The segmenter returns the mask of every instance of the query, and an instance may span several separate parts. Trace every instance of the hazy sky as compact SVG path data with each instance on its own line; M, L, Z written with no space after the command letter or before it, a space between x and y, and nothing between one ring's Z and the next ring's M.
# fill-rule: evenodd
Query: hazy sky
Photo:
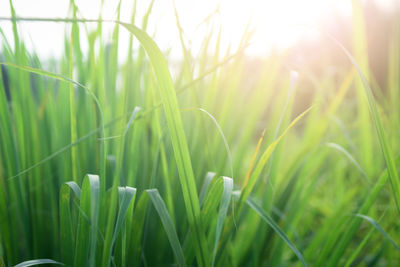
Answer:
M195 46L200 43L206 30L206 26L199 27L199 23L219 6L219 14L214 20L223 27L223 44L225 48L230 44L236 46L249 20L256 29L254 44L250 49L250 53L262 54L267 52L272 47L285 47L294 44L296 40L305 36L313 37L310 31L295 25L302 24L316 26L328 17L337 16L351 16L351 0L245 0L203 0L199 1L187 0L175 0L181 23L185 32L187 39L191 41L194 51L199 48ZM62 23L30 22L20 23L19 28L29 48L33 48L42 56L58 56L62 53L64 34L69 27ZM179 53L179 41L173 7L173 0L155 0L148 31L163 50L173 47L172 53ZM67 17L69 13L69 0L13 0L17 15L23 17ZM83 17L96 19L100 11L100 0L75 0L77 5ZM115 19L115 12L118 1L105 0L105 5L101 11L104 19ZM121 21L130 21L133 0L122 0ZM10 8L7 0L0 0L0 17L10 17ZM150 0L138 1L137 12L139 22L145 12ZM12 41L12 31L10 22L0 21L0 26L8 39ZM128 32L121 30L120 44L121 56L127 49ZM375 0L389 12L395 0ZM110 31L112 24L104 25ZM85 48L85 42L82 43Z

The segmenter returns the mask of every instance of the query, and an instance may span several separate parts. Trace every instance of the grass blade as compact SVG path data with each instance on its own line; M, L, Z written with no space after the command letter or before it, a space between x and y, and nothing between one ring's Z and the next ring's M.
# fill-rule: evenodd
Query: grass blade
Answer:
M95 266L96 251L96 247L98 230L99 215L100 209L100 181L99 176L95 175L90 175L90 174L85 177L89 182L90 190L90 224L91 222L90 229L90 239L89 258L89 262L90 266ZM82 187L82 190L88 190L84 187Z
M202 187L200 191L199 197L200 205L204 204L203 203L209 188L212 181L216 175L216 173L212 172L207 172L206 176L203 183Z
M73 83L69 83L69 97L70 119L70 125L71 143L76 142L77 138L77 125L76 118L74 88ZM75 40L78 28L77 24L73 23L70 37L69 58L69 76L70 80L73 80L73 49L76 44L78 40ZM71 152L72 172L74 181L78 181L77 151L77 147L75 146L71 148ZM76 15L76 9L74 4L74 18Z
M72 221L70 204L71 194L71 190L74 192L78 199L80 199L80 189L78 185L74 182L70 182L62 185L60 192L60 234L61 246L62 258L63 262L67 264L72 266L74 261L74 251L75 237L75 233Z
M186 264L183 251L178 238L176 231L164 202L159 194L157 189L150 189L146 191L149 195L152 202L159 215L163 225L165 231L167 235L179 266L186 266Z
M379 138L379 142L385 159L386 164L393 191L393 193L398 212L400 213L400 183L398 174L397 170L391 150L389 145L377 107L376 102L374 97L370 86L360 67L354 58L351 54L339 41L332 37L328 35L329 38L334 41L335 44L339 46L350 60L356 69L362 82L367 99L370 112L375 125L376 130Z
M99 218L100 192L100 183L98 175L88 175L84 177L80 201L80 209L77 228L75 252L74 265L77 266L94 266L95 261L98 225ZM88 232L89 234L89 238L87 238Z
M371 237L375 229L373 228L371 228L369 232L365 236L358 246L354 251L344 266L344 267L348 267L352 266L352 264L361 251L367 243Z
M73 84L83 89L90 95L97 107L100 117L100 125L101 137L104 139L104 126L103 113L98 99L94 93L90 89L83 85L71 79L60 74L55 73L27 66L24 66L7 62L0 62L0 65L8 66L16 68L25 71L53 78L71 84ZM101 155L100 174L105 178L106 154L104 140L103 141L101 147ZM12 177L13 178L18 176L22 173L24 173L28 170L30 170L48 160L48 158L45 159ZM105 189L105 179L101 179L103 191ZM78 141L71 143L74 144L79 143L79 139ZM73 147L71 144L69 147Z
M224 184L224 188L220 205L219 209L218 216L214 246L213 254L212 259L212 264L210 265L214 266L215 262L215 257L216 257L219 239L222 231L225 220L232 194L233 188L233 178L223 177Z
M119 22L122 25L129 31L136 36L146 51L157 79L161 98L172 142L175 158L177 164L180 181L182 188L188 219L193 231L195 240L197 259L199 266L208 266L209 254L207 244L200 217L200 208L192 165L190 158L189 151L184 131L178 103L171 76L168 69L168 66L161 51L152 39L144 32L133 25Z
M49 259L35 259L37 260L33 260L25 261L14 266L17 267L25 267L37 265L46 264L64 265L65 264Z
M142 193L136 205L134 212L134 216L133 223L129 232L131 236L131 239L128 246L128 255L132 255L130 262L126 262L128 266L136 264L140 264L140 258L142 250L142 239L145 219L148 205L149 197L148 193Z
M377 221L376 221L372 218L368 216L361 214L356 214L355 216L359 217L367 221L375 227L397 250L400 250L400 248L393 240L382 228L378 223Z
M328 146L337 150L344 154L356 167L362 174L367 180L368 178L368 176L359 164L349 152L341 146L335 143L327 143L327 147Z
M264 221L278 234L296 255L302 264L304 266L308 266L307 265L302 254L301 253L296 247L289 239L287 236L281 229L267 213L257 204L250 198L249 197L246 201L246 202Z
M243 189L238 202L238 214L240 214L242 208L246 200L255 186L256 182L269 159L271 155L279 143L282 139L294 125L304 117L313 107L310 107L294 119L281 135L272 143L270 144L262 155L254 169L254 170L251 174L247 176Z
M129 206L134 204L134 202L136 194L136 189L131 187L119 187L118 190L119 196L120 206L113 235L110 250L108 251L109 255L108 257L112 258L111 257L112 251L116 240L122 227L122 225L125 220Z

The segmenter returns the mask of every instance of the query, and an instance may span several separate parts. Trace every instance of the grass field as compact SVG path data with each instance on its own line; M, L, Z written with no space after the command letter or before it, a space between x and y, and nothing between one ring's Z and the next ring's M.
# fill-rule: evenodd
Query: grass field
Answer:
M400 148L399 138L400 122L399 104L400 98L400 31L395 28L388 47L387 88L379 88L370 69L366 45L364 18L361 6L353 3L353 37L351 49L345 47L332 36L324 35L348 64L336 66L334 75L328 69L333 66L328 57L317 64L321 72L317 74L306 68L294 70L288 69L286 53L277 53L256 62L249 60L245 53L251 40L251 31L244 32L238 49L221 50L220 32L212 28L202 41L200 54L192 54L181 30L181 61L173 61L146 32L154 2L150 3L140 22L133 12L131 22L111 21L82 19L72 0L71 16L65 19L49 17L46 23L66 24L65 52L61 58L44 62L33 52L28 51L19 31L22 26L10 0L14 43L1 36L0 61L0 266L29 266L37 264L64 264L70 266L318 266L398 266L400 262L399 242L400 183L398 172ZM118 42L121 31L130 32L129 50L124 61L119 60ZM113 25L112 39L106 40L102 28L106 23ZM80 47L82 35L88 40L88 52ZM87 31L87 24L96 25L96 31Z

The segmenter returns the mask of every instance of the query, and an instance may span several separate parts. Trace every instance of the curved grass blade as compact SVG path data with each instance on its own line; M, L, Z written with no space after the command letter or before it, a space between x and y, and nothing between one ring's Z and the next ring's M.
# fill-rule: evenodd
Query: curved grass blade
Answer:
M225 220L232 194L233 188L233 179L228 177L223 177L224 184L224 188L220 205L218 213L218 217L216 229L216 234L215 238L214 247L211 266L214 266L215 262L215 257L216 257L219 239L222 231Z
M246 201L246 202L265 222L278 234L296 255L302 264L304 266L308 266L307 265L302 254L296 247L289 239L285 233L282 230L266 212L257 204L250 198L249 197Z
M206 230L211 226L211 223L217 214L217 209L219 204L220 204L224 188L224 181L222 177L217 177L214 172L210 172L206 174L206 179L203 185L201 195L201 216L203 224ZM184 243L183 242L187 262L192 262L194 258L195 254L194 247L193 243L190 243L190 231L188 231L186 235Z
M227 153L228 159L230 166L231 176L233 180L233 164L231 152L229 145L221 127L215 117L210 114L209 112L204 109L200 108L190 108L188 109L184 109L189 111L191 110L195 110L200 111L206 114L213 122L217 128L218 132L219 132L224 143L225 148Z
M346 155L346 156L357 168L362 174L364 177L368 179L368 176L359 164L349 152L341 146L335 143L327 143L327 147L328 146L337 150L341 152Z
M111 258L112 251L116 240L122 227L122 225L125 220L129 206L134 204L135 197L136 193L136 188L128 187L119 187L118 189L120 205L119 212L117 218L113 236L112 238L111 245L109 252L109 258Z
M313 107L310 107L294 119L290 124L278 138L273 142L269 145L262 155L254 169L254 170L251 174L249 173L245 181L243 189L238 202L238 215L240 213L247 198L248 198L256 183L271 155L279 143L292 127L306 115Z
M63 263L59 262L49 259L35 259L37 260L33 260L25 261L14 266L15 267L27 267L37 265L45 264L49 264L64 265Z
M388 172L392 187L397 209L400 214L400 183L398 174L396 166L394 162L394 158L389 145L377 107L375 99L373 95L372 90L367 80L360 67L354 58L348 50L336 39L328 34L329 38L334 41L335 44L341 48L344 53L349 59L357 71L361 79L368 102L369 109L378 135L380 144L385 160L387 167Z
M135 26L121 22L117 22L126 28L130 32L134 34L146 51L149 58L158 82L159 90L164 109L165 115L170 133L175 159L177 164L180 181L182 188L189 223L194 233L197 259L199 266L208 266L209 256L208 248L200 216L200 208L192 165L181 116L179 107L171 76L168 67L167 63L162 53L156 44L146 33Z
M210 185L212 181L216 175L216 173L212 172L207 172L206 176L203 183L202 187L200 191L199 198L200 205L202 205L204 201L206 194Z
M17 69L29 72L36 74L45 76L56 79L60 81L61 81L73 84L85 90L93 99L99 111L100 112L101 112L101 108L98 100L95 94L88 88L84 85L63 75L39 69L28 66L17 65L17 64L6 62L0 62L0 65L8 66L10 67L17 68Z
M159 215L165 231L167 235L179 266L186 266L184 254L177 235L176 231L164 202L159 194L158 189L150 189L146 191L149 195L152 202Z
M78 199L80 199L81 191L81 190L77 183L73 181L69 181L71 182L66 182L65 184L72 189L72 190L75 194Z
M361 214L355 214L355 216L359 217L367 221L373 225L390 243L398 250L400 250L400 248L393 240L381 227L378 223L377 221L376 221L372 218L368 216Z
M129 130L131 125L132 125L135 120L136 117L141 110L141 108L137 106L136 106L132 112L132 113L127 124L123 133L119 135L111 136L103 138L105 140L107 140L119 138L126 136ZM101 138L98 140L102 140Z
M213 218L213 217L216 213L217 209L218 206L221 201L222 194L224 190L224 180L220 177L215 177L212 181L208 189L204 200L203 203L201 211L203 222L204 227L208 227Z

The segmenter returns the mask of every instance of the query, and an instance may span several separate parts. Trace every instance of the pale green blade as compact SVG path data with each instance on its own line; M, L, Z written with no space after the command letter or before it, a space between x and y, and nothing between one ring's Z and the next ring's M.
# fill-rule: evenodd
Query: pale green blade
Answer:
M14 266L17 267L25 267L37 265L46 264L64 265L65 264L49 259L38 259L34 260L31 260L20 263Z

